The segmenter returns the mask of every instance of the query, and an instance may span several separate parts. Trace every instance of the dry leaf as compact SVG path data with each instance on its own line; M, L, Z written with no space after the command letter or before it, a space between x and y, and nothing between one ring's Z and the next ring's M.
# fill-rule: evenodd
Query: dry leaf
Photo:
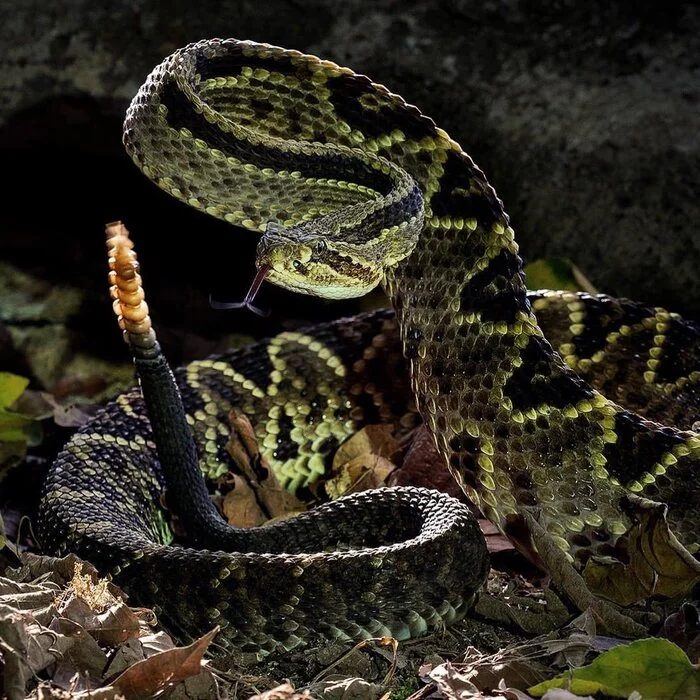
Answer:
M139 662L130 667L110 684L119 689L128 700L153 695L170 685L177 682L199 674L204 666L203 656L213 638L219 631L218 626L186 647L177 647L158 653Z
M434 668L427 674L436 684L439 691L446 700L487 700L488 696L485 696L470 679L471 671L462 672L450 663L448 662ZM498 697L503 697L500 693Z
M629 494L630 512L635 522L623 539L629 564L624 564L615 560L592 558L587 564L583 573L586 583L592 592L617 604L627 606L646 599L651 596L663 596L671 598L686 594L700 577L700 562L687 551L670 530L666 520L667 506Z
M59 558L29 553L24 553L22 557L22 566L15 569L9 569L6 573L7 578L20 583L32 582L36 579L41 578L41 584L52 582L62 587L70 582L74 591L89 598L93 594L88 594L91 584L98 584L98 590L93 593L100 598L104 592L109 593L112 597L103 599L106 608L117 600L125 600L127 596L120 588L100 576L94 566L72 554Z
M308 691L296 692L293 686L288 682L287 682L272 689L251 697L248 700L314 700Z
M668 616L657 636L670 640L685 651L692 663L696 664L700 663L700 614L695 606L689 603L685 603L680 610Z
M394 464L386 458L371 454L366 454L355 458L343 464L340 473L326 482L325 487L330 498L334 500L346 495L380 487L386 484L388 477L396 468Z
M397 467L388 459L400 450L400 444L393 436L393 429L388 424L367 426L344 442L334 456L332 471L333 475L325 484L326 491L333 500L345 495L385 485L389 476Z
M282 487L271 468L262 458L252 424L240 409L234 408L229 412L229 420L231 427L231 436L226 448L238 468L242 472L244 479L234 474L234 491L242 492L237 496L232 496L227 505L226 501L227 495L224 500L224 513L230 524L250 521L257 525L271 519L284 517L307 510L305 505ZM246 482L250 492L243 496L245 489L241 486L241 482ZM240 514L236 510L240 507L245 511ZM255 513L256 508L262 514L258 517ZM250 527L254 525L239 525L243 527Z
M21 688L21 695L14 696L24 698L24 687L27 680L65 656L76 643L76 640L51 630L35 622L30 611L19 611L8 605L0 604L0 638L3 642L4 672L4 692L11 698L15 688Z
M70 428L78 428L85 424L93 415L95 411L94 406L89 409L85 410L73 404L65 406L61 405L52 394L44 392L40 396L48 405L52 410L54 421L58 426Z
M491 522L483 518L479 518L478 523L482 533L486 541L488 551L491 555L500 552L515 551L515 547L512 543L506 536L502 534L498 527Z
M232 474L233 488L224 496L221 508L228 524L235 527L246 528L256 527L263 524L268 519L262 511L252 488L244 478L236 474Z
M19 583L8 578L0 577L0 603L10 606L16 610L35 610L53 605L56 596L60 590L58 586L50 583L35 584L25 583Z
M126 665L150 655L162 655L162 650L174 645L164 633L152 634L143 619L148 610L128 608L120 598L123 594L118 588L97 577L94 568L73 556L60 559L27 555L23 560L23 567L9 572L14 578L0 578L0 636L2 640L3 692L10 700L22 700L25 696L25 684L39 673L50 671L53 684L40 686L33 697L56 698L97 698L108 700L120 696L115 688L95 689L103 684L105 675L113 676L122 671ZM217 696L214 682L207 670L200 679L188 682L183 698ZM186 660L170 662L180 666L171 673L173 682L190 670ZM107 654L99 644L112 647L126 639L130 640L117 649L109 665ZM142 631L147 631L142 641L135 638ZM39 575L39 581L24 582L35 575ZM201 669L198 664L192 673L199 674Z
M113 647L133 637L138 636L140 629L140 621L131 609L124 603L120 601L115 602L106 610L102 612L96 612L83 598L71 597L59 608L60 616L77 624L99 642L104 645Z
M108 661L107 654L100 647L94 637L89 634L79 623L65 617L57 617L49 624L49 630L58 633L67 640L73 641L61 656L54 671L52 679L56 685L67 690L74 688L79 691L97 687L101 684L103 671ZM79 680L76 686L71 679L78 674Z
M70 700L123 700L124 697L115 687L109 686L103 688L93 689L81 692L74 692L70 693ZM37 687L35 695L29 697L37 700L68 700L65 691L54 687L47 683L42 683Z
M175 647L175 645L171 637L164 632L161 631L146 635L139 638L145 656L148 657Z
M336 452L333 462L333 472L357 457L372 454L389 458L399 451L400 443L393 435L392 425L384 424L366 426L343 443Z
M426 426L423 423L402 440L402 448L408 443L408 448L400 465L390 478L389 485L394 486L417 486L436 489L446 493L456 498L464 499L464 494L454 478L447 468L442 457L437 452L433 438Z
M108 664L103 672L103 678L111 678L115 677L137 662L141 661L146 657L142 644L142 640L137 638L133 638L119 646L111 657Z

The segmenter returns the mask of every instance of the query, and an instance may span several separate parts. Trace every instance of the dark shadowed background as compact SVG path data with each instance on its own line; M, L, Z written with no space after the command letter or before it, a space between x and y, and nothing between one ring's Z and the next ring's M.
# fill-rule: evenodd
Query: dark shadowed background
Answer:
M182 327L201 338L235 330L259 335L305 318L328 318L355 311L357 303L332 304L266 289L260 302L274 310L270 320L261 321L249 315L215 312L207 307L208 292L227 298L241 297L252 277L255 237L173 201L142 176L124 154L120 143L122 114L147 73L166 55L189 42L212 36L254 39L310 52L351 67L390 87L429 115L474 157L504 200L526 260L555 255L569 257L601 291L644 300L698 316L700 312L700 10L694 3L641 1L636 3L506 0L318 0L199 2L180 0L116 2L85 0L4 1L0 3L0 156L4 180L0 213L0 260L53 285L70 285L82 294L79 313L69 322L88 331L80 342L108 342L116 356L124 357L106 294L103 228L106 221L123 218L137 243L154 318L174 362L191 354Z

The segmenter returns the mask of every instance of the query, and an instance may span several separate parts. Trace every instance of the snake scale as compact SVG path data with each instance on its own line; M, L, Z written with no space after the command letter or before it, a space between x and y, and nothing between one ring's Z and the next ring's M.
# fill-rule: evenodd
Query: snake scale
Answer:
M395 309L279 335L233 353L192 363L174 373L183 404L150 328L133 251L124 240L112 240L112 282L149 408L137 389L116 399L72 438L50 469L40 509L40 537L47 552L75 551L117 579L138 603L154 605L174 632L187 639L220 623L223 647L264 654L323 640L391 634L401 639L435 629L464 615L487 574L487 556L475 522L457 501L427 489L387 489L350 496L270 527L241 531L224 526L204 492L202 472L211 483L230 469L228 410L237 406L250 418L264 457L292 491L325 474L338 444L364 425L386 421L403 435L424 420L440 455L466 493L503 532L515 532L525 513L533 514L573 562L609 552L631 523L620 501L630 491L668 504L674 533L697 553L698 382L700 377L699 327L661 309L585 294L527 293L513 230L494 190L461 147L416 108L364 76L309 55L253 42L215 39L181 48L154 69L132 102L125 121L124 142L137 167L166 191L197 209L262 234L257 253L258 276L297 291L333 298L359 295L381 284ZM168 500L201 550L175 545L160 499L166 486Z

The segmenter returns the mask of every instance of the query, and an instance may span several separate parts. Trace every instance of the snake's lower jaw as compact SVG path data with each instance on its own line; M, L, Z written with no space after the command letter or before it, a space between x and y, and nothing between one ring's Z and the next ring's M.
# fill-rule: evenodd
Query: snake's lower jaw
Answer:
M267 275L267 281L292 292L333 300L341 300L361 297L373 290L381 282L381 277L369 280L360 284L356 279L352 285L345 285L340 280L336 283L332 281L328 282L310 279L300 275L292 275L287 271L281 272L271 269Z

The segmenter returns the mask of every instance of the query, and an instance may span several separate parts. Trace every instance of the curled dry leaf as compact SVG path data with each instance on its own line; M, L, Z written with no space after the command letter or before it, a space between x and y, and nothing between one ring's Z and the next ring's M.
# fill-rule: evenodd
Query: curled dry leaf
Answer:
M123 700L124 696L115 688L111 686L102 688L88 690L80 692L70 692L70 694L47 683L41 683L28 700Z
M666 518L667 506L631 494L628 498L630 507L629 511L635 522L625 536L624 542L628 564L613 560L590 559L584 571L585 581L592 592L620 605L627 606L646 599L651 596L662 596L670 598L685 595L700 578L700 561L694 558L669 529Z
M85 424L97 410L93 407L87 410L74 404L62 405L53 395L43 392L40 397L48 404L51 409L54 421L58 426L70 428L76 428Z
M236 474L231 475L232 489L224 496L221 508L227 521L231 526L245 528L255 527L261 525L268 519L257 501L254 490L244 478Z
M389 477L396 468L395 464L389 459L400 450L400 443L394 438L392 427L388 425L371 425L364 428L344 442L335 454L332 469L333 476L326 482L325 487L328 494L334 500L344 495L378 487L386 484Z
M78 624L101 644L112 647L116 646L139 634L140 630L140 621L134 612L124 603L116 600L109 608L101 612L97 612L82 598L72 597L59 609L62 617Z
M242 475L229 475L233 482L233 490L226 495L223 506L225 515L231 524L243 527L250 527L261 524L270 519L286 517L292 514L306 510L305 505L281 486L273 471L262 457L252 424L240 409L234 408L229 412L229 421L231 428L231 436L226 448Z
M218 626L188 646L172 648L149 657L135 664L127 669L110 684L120 690L127 700L154 695L172 684L200 674L205 666L204 655L210 643L219 630Z
M312 695L307 691L297 692L291 684L287 682L274 688L259 694L250 697L249 700L313 700Z

